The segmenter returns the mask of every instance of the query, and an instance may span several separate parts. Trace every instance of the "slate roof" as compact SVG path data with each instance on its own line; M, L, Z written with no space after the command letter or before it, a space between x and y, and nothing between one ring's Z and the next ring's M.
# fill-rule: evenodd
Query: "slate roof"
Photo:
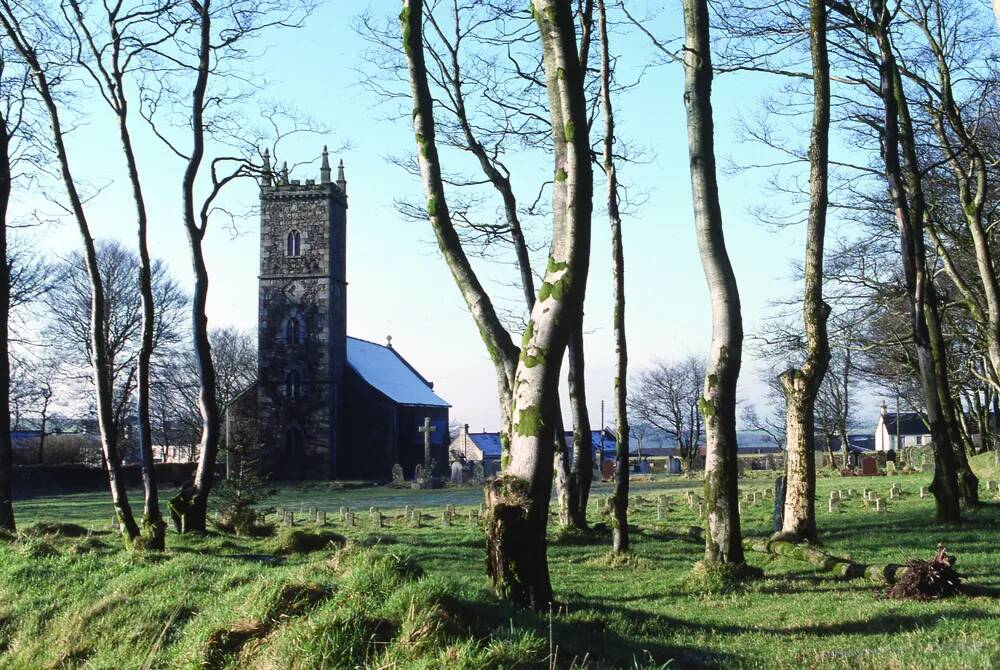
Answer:
M483 454L487 458L499 458L501 454L501 446L499 433L493 432L470 433L468 437ZM606 430L603 443L605 456L613 456L616 448L616 441L614 433ZM592 445L594 449L600 448L602 444L601 431L595 429L591 434ZM573 432L566 431L567 444L572 445Z
M924 423L925 417L921 414L914 412L904 412L899 414L899 418L898 427L900 435L927 435L931 433ZM886 413L883 417L885 427L890 435L897 435L897 428L896 413Z
M499 433L469 433L468 436L475 446L482 451L484 458L499 458L501 455L501 446Z
M450 407L449 403L433 392L431 383L424 378L393 348L353 337L347 337L347 363L364 381L396 403L409 406Z

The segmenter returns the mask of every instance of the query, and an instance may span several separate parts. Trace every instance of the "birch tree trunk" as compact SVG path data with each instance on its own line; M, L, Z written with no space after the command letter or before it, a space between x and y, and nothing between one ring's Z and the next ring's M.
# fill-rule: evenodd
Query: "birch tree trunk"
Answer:
M114 434L113 401L111 370L105 335L105 305L104 290L98 264L95 245L80 195L76 187L65 144L59 111L45 69L37 56L36 48L25 36L8 0L0 0L0 23L14 47L29 66L36 90L46 110L51 127L53 144L62 180L66 189L70 207L82 240L84 261L91 291L90 326L91 357L96 393L97 416L105 467L112 499L121 534L128 548L141 533L128 500L126 488L121 473L121 459Z
M684 57L685 79L685 96L693 206L698 245L712 304L712 335L705 382L699 408L705 420L706 444L705 494L707 510L705 561L711 563L744 564L738 504L736 413L736 389L741 363L743 333L738 288L725 245L715 163L711 96L712 76L708 0L683 0L685 31Z
M831 309L823 300L823 263L828 193L828 159L830 112L830 69L827 48L827 11L823 0L810 0L810 33L813 91L813 115L809 154L810 168L810 198L804 266L804 284L803 314L806 343L806 357L800 369L790 368L778 377L786 399L786 489L781 538L793 541L818 542L815 512L816 469L815 460L815 409L816 399L831 358L826 324Z
M9 313L10 309L10 271L7 255L7 214L12 185L10 146L10 127L2 106L0 106L0 530L15 534L16 526L12 497L13 468L10 413ZM0 59L0 75L3 70L3 63Z
M592 177L589 155L586 107L571 10L567 3L534 0L533 13L541 34L552 120L555 161L553 196L553 234L547 268L522 341L507 405L510 411L510 449L504 473L487 488L487 565L496 593L520 606L544 610L553 599L548 572L545 534L553 472L555 414L559 370L573 324L581 311L588 265ZM517 348L502 343L503 330L462 250L449 218L434 133L433 106L423 54L423 1L406 0L400 17L414 103L413 120L429 218L444 256L498 366L511 360L504 354Z

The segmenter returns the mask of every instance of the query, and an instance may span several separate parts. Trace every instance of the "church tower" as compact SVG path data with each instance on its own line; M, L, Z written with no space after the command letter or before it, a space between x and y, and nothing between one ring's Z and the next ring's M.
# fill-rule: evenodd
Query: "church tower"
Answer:
M347 187L341 160L336 181L332 181L328 153L324 146L319 180L289 180L287 164L279 171L271 171L268 153L264 153L265 173L260 195L260 242L257 405L267 467L277 479L336 477L346 350L346 233Z

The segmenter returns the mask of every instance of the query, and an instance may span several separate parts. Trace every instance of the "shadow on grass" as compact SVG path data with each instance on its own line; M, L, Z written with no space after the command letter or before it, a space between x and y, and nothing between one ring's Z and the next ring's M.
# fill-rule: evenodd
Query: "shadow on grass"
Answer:
M769 634L779 636L794 634L820 638L843 635L892 634L927 628L931 628L940 621L941 612L929 612L925 614L903 614L893 613L853 620L812 625L783 627L754 626L750 627L721 624L716 621L705 623L689 621L647 611L611 605L607 603L583 599L572 604L580 611L585 610L594 614L595 620L603 622L620 618L634 624L642 630L667 630L680 634L734 635L747 634ZM950 612L949 617L968 622L982 620L994 621L996 615L980 609L965 608Z

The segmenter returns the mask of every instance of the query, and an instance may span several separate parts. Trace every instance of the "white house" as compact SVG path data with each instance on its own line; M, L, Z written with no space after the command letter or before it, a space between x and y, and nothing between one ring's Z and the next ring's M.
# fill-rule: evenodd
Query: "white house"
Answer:
M874 446L875 451L886 452L890 450L897 451L904 448L926 445L932 443L932 437L923 414L912 412L893 413L887 412L886 406L883 402L881 413L876 426Z

